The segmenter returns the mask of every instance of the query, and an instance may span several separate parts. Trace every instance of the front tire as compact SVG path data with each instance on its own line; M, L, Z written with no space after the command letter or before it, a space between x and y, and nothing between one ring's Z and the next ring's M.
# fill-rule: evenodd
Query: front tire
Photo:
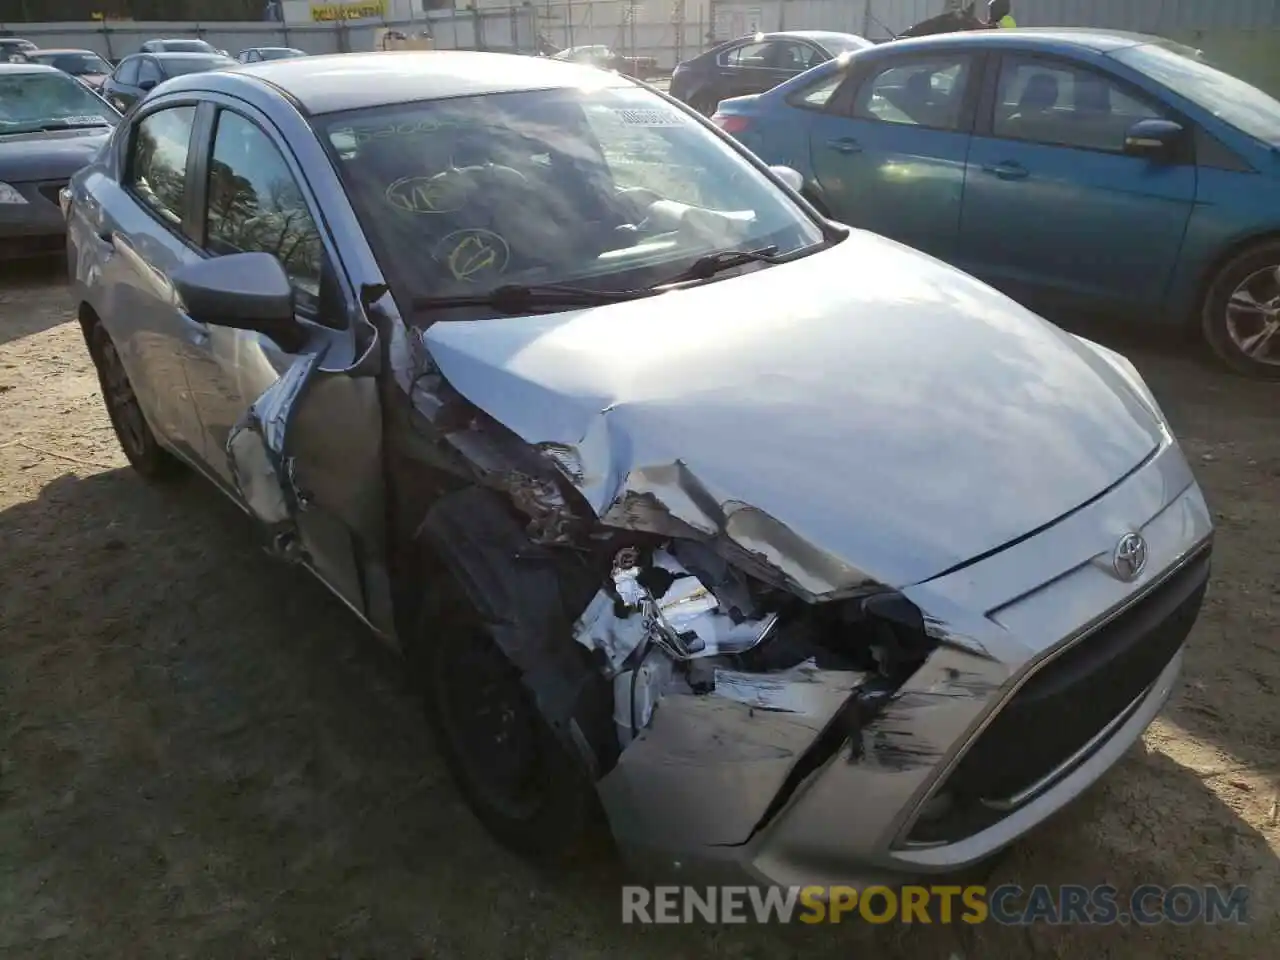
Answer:
M583 854L597 831L598 810L592 785L539 713L515 666L504 654L477 615L456 593L443 594L437 581L425 605L412 659L424 690L427 714L443 757L469 808L497 840L518 854L546 866L560 865Z
M1202 307L1201 324L1203 335L1214 353L1235 372L1255 379L1280 380L1280 241L1268 241L1248 248L1235 256L1220 269L1211 282Z
M101 323L95 321L86 332L89 350L97 371L104 404L121 448L133 468L147 480L165 480L181 474L181 463L159 444L147 422L114 343Z

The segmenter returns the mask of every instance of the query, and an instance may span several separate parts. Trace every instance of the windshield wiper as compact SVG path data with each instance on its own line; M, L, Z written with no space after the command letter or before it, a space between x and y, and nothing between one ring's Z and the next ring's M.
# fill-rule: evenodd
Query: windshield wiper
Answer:
M502 285L482 294L466 295L417 297L411 302L415 310L459 308L479 306L492 308L503 314L531 313L563 307L581 307L611 304L653 295L652 290L597 290L567 285L547 284L543 285Z
M775 244L754 250L721 251L698 257L690 266L673 277L657 285L664 286L688 281L709 279L719 272L751 262L762 262L774 264L784 262L784 258L776 256L778 248Z

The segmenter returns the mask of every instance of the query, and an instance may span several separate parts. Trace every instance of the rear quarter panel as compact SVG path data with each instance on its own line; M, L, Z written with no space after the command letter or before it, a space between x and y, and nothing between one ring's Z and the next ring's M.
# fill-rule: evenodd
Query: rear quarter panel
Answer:
M784 97L772 95L777 91L771 91L769 96L736 104L729 100L721 104L720 110L727 114L741 115L750 118L751 126L735 135L736 139L768 164L788 166L798 171L810 182L813 178L809 142L809 128L817 112L789 105Z

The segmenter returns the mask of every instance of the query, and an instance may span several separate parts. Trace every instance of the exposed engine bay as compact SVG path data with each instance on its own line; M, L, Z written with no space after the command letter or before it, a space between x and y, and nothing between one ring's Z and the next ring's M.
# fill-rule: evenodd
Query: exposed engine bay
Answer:
M842 675L844 689L870 707L892 691L921 664L934 644L925 634L922 616L904 599L881 593L815 608L776 589L752 582L706 545L693 541L670 541L654 548L624 547L614 557L608 583L600 589L574 625L574 639L596 657L602 674L612 682L614 715L620 745L625 748L650 725L664 698L671 694L719 696L758 710L807 715L823 713L828 692L811 677L816 670Z

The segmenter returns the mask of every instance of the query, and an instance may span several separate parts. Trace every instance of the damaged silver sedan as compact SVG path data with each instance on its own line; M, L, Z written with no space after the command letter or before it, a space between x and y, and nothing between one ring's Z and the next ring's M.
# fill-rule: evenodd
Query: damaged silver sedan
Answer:
M768 169L682 106L624 78L562 63L484 53L319 56L180 78L156 88L64 195L75 297L111 419L132 465L157 480L185 466L211 479L258 523L269 551L308 568L382 638L404 652L464 796L494 834L521 852L556 859L576 849L601 812L623 852L655 871L735 875L782 883L859 883L964 869L985 860L1071 801L1119 759L1169 698L1208 579L1212 524L1202 496L1154 398L1123 356L1059 330L972 278L897 243L826 221L792 189L790 171Z

